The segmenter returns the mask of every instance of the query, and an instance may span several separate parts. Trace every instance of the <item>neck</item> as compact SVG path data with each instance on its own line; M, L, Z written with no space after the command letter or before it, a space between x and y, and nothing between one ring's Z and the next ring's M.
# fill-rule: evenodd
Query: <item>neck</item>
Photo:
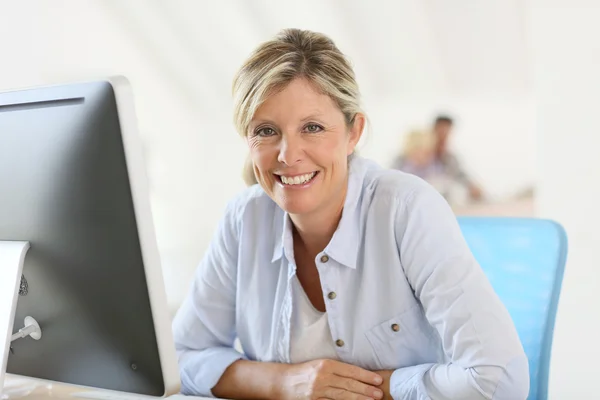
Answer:
M346 197L347 185L346 185L339 198L327 205L323 210L307 215L289 215L294 225L294 240L306 250L310 255L315 255L323 250L329 243L340 221Z

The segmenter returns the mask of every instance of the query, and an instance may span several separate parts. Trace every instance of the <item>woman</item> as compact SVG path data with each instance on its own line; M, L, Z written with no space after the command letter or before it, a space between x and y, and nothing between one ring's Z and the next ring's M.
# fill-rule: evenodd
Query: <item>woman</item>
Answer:
M393 161L392 168L418 176L425 180L434 173L433 168L435 145L435 141L433 136L430 132L418 130L412 130L405 136L401 154Z
M435 159L435 154L436 142L433 134L427 131L413 130L408 133L405 138L402 150L402 154L397 157L392 164L392 168L415 175L425 180L431 185L451 204L455 201L453 194L454 184L452 177L448 175L442 166Z
M367 119L359 106L359 90L348 61L329 38L319 33L290 29L260 46L243 65L234 81L235 124L248 143L250 158L246 177L254 184L230 203L197 273L189 294L173 323L184 393L235 399L526 399L529 386L528 363L511 319L468 249L452 211L436 191L419 178L398 171L386 170L353 154ZM243 354L233 347L235 337L240 338Z

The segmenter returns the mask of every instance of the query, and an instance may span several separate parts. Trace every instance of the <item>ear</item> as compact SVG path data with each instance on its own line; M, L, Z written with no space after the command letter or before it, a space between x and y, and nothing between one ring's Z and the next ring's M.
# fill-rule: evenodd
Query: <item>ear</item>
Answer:
M366 118L362 113L357 113L354 118L352 126L350 127L347 154L348 155L352 154L362 135L366 122Z

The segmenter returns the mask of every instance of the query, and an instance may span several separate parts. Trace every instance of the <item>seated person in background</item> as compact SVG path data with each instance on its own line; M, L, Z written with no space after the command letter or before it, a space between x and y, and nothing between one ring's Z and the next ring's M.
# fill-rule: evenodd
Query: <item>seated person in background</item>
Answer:
M435 150L434 163L444 170L445 175L453 181L463 184L468 189L470 200L481 200L482 196L482 192L479 186L474 183L474 182L464 170L455 154L450 151L448 147L449 138L452 134L453 120L450 116L439 115L436 119L433 126L433 133L435 137Z
M445 197L447 201L451 202L451 186L453 182L449 178L440 164L435 162L435 153L436 147L435 138L430 132L415 130L408 133L405 138L402 150L402 154L394 161L392 167L401 171L415 175L425 180L429 183Z
M452 210L435 189L409 174L386 169L353 153L365 126L358 85L348 60L327 36L290 28L258 47L238 72L233 84L236 128L248 143L250 159L246 176L251 186L231 201L196 274L192 287L172 325L179 359L183 393L234 399L461 399L526 399L529 388L528 362L512 320L468 248ZM233 347L237 336L244 353Z
M432 134L422 131L412 131L406 136L402 154L397 157L392 164L392 168L416 175L433 185L451 204L453 191L457 186L466 187L470 200L475 201L482 199L482 191L466 173L460 164L457 157L448 149L448 138L451 133L452 119L445 116L440 116L435 121Z
M454 206L461 202L457 200L457 189L461 189L464 184L464 180L455 173L456 169L449 169L447 165L436 161L436 153L437 149L436 136L430 132L415 130L408 133L405 138L401 155L396 158L392 164L392 168L415 175L423 179L433 186L450 204Z
M406 135L403 145L401 155L397 157L393 164L393 168L418 176L426 180L433 172L435 166L433 162L435 154L435 140L432 134L426 131L414 130Z

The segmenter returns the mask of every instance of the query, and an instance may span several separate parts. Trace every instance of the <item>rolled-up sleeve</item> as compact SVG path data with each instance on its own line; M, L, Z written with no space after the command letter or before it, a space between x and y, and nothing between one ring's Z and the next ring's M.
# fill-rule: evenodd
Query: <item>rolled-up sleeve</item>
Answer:
M224 217L221 221L205 255L196 271L195 277L189 292L173 322L173 333L179 364L183 394L214 397L211 391L227 368L235 361L245 357L233 348L235 337L235 316L238 234L234 204L229 204Z
M528 361L509 313L494 291L489 281L474 258L462 234L455 215L444 199L431 187L424 185L413 193L401 207L396 219L396 237L404 271L417 297L423 305L427 319L439 333L446 358L444 363L419 365L398 369L392 375L390 388L393 399L411 400L482 399L515 400L526 399L529 391L529 372Z

